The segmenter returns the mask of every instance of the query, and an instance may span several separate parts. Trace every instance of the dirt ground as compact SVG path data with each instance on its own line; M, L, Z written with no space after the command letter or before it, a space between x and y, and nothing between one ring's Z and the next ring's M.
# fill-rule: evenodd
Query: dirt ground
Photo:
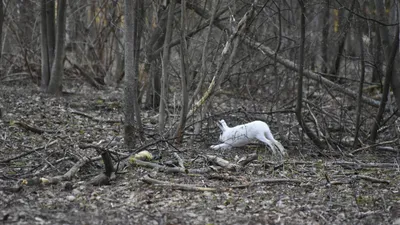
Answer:
M306 140L301 142L289 139L283 143L289 152L284 161L278 160L260 145L253 145L228 151L212 151L209 146L218 141L218 128L211 122L217 118L204 119L206 124L200 136L187 135L183 146L165 141L158 142L156 126L150 122L154 112L144 111L142 115L147 138L138 147L151 143L146 149L158 158L151 162L163 165L175 160L174 152L184 160L186 169L208 168L207 173L170 172L131 165L123 169L109 185L94 186L86 182L104 170L102 160L96 160L86 163L70 181L62 181L56 184L30 183L32 178L46 178L64 174L82 158L99 158L95 148L82 149L83 144L97 145L121 154L128 154L136 151L123 149L122 105L122 91L94 91L84 85L69 89L72 93L58 99L43 95L35 88L21 85L12 87L1 85L0 90L4 112L0 125L0 222L6 224L198 224L204 225L213 224L400 224L400 209L398 152L378 152L371 148L352 156L347 153L353 149L344 149L338 153L316 151L314 146ZM258 159L238 170L227 170L211 164L204 156L215 155L231 162L256 151L260 152ZM169 183L162 185L144 183L144 176ZM199 189L182 190L182 184ZM210 191L202 191L203 187L214 188ZM30 130L24 124L39 130ZM271 124L272 131L278 129Z

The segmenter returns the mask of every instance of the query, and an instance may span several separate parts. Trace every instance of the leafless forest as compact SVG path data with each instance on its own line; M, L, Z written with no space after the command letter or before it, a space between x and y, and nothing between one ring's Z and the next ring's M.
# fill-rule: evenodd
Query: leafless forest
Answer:
M0 6L0 220L4 224L300 224L400 224L399 121L400 90L399 57L399 2L394 0L103 0L2 0ZM287 155L273 154L270 148L259 141L240 147L216 150L209 147L219 143L220 130L217 123L223 119L231 127L257 120L267 122L275 138L286 148Z

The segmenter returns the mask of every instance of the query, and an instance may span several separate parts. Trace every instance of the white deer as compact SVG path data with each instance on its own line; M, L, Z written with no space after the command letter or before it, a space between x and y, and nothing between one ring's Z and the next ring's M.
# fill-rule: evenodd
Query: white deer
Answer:
M220 120L217 125L218 125L222 132L219 139L223 143L216 145L209 146L214 150L223 149L230 149L233 147L240 147L252 142L254 140L258 140L269 146L274 155L276 153L276 147L277 147L281 155L286 155L285 150L281 143L274 139L269 127L265 122L259 121L255 121L241 125L233 127L229 127L224 120Z

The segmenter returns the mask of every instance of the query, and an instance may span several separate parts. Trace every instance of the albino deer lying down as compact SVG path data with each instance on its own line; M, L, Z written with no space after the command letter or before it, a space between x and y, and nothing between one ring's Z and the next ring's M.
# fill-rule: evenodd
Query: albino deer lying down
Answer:
M273 154L276 154L276 147L277 147L281 155L285 155L286 153L284 148L279 142L275 140L270 130L268 125L264 122L260 121L255 121L241 125L233 127L228 127L224 120L219 120L218 125L222 132L219 139L223 143L216 145L209 146L214 150L223 149L230 149L233 147L240 147L252 142L254 140L258 140L264 143L271 148Z

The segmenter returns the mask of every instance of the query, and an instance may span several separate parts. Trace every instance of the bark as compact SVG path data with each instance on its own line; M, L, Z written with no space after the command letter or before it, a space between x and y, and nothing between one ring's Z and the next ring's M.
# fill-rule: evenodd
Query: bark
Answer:
M47 0L42 0L40 5L41 9L41 59L42 57L41 64L41 90L42 92L46 92L47 90L50 78L50 65L48 51L49 45L47 31L47 21L46 4Z
M175 0L172 0L169 5L168 8L168 15L165 39L163 49L162 66L161 89L160 103L159 112L159 132L161 136L163 132L165 127L166 119L167 95L168 85L168 74L167 67L169 59L170 51L169 44L171 41L173 26L174 13L175 5Z
M50 66L53 65L55 54L55 44L56 40L55 31L55 0L47 0L46 3L46 19L47 33L48 49L48 55L49 59L48 61Z
M362 101L363 89L365 73L364 49L362 34L361 23L362 22L359 22L358 25L358 40L360 47L360 58L361 72L359 88L358 92L357 103L356 123L356 127L354 141L353 147L356 148L359 142L358 140L359 132L361 124L361 119Z
M372 25L375 32L376 37L374 38L372 48L373 46L374 58L374 64L372 78L371 82L374 83L378 82L382 83L382 78L383 72L382 65L383 65L382 48L381 36L379 30L379 25L376 23L375 23Z
M304 62L304 58L305 36L305 6L303 0L299 0L299 3L301 10L300 30L301 34L300 47L298 71L299 75L299 79L297 89L297 100L295 113L298 121L300 125L308 137L312 140L315 145L321 149L325 147L319 139L306 124L304 121L302 114L303 89L303 78Z
M380 104L378 112L376 116L375 121L371 129L371 134L370 138L374 143L377 137L377 132L380 126L380 122L383 116L384 111L387 102L390 89L390 83L392 83L392 87L394 82L396 82L396 79L393 83L393 78L398 76L392 73L394 73L395 67L395 60L399 46L399 27L397 27L396 31L396 35L392 45L391 51L388 60L388 64L385 77L385 81L383 89L381 104ZM398 99L396 95L396 102L399 98Z
M180 36L181 34L180 51L181 58L180 61L181 85L181 92L182 98L181 105L180 120L175 134L176 142L178 143L182 143L184 131L185 126L186 122L188 107L188 100L187 81L186 76L187 78L187 74L185 58L187 53L185 36L186 18L186 11L185 0L181 0L181 29Z
M350 25L353 17L353 13L352 12L354 8L356 0L353 0L350 10L352 11L348 13L348 16L345 20L344 18L345 23L343 25L343 33L339 41L337 54L336 55L334 62L334 64L331 69L330 73L334 75L336 75L339 73L341 61L341 57L343 53L347 35L349 31ZM335 80L335 77L332 77L332 80Z
M387 70L391 69L391 70L395 71L396 69L396 65L391 65L395 62L390 60L395 60L391 58L395 47L395 45L390 46L389 41L389 32L387 26L383 26L381 25L379 31L380 29L380 35L382 43L383 51L385 55L387 63ZM396 101L397 107L400 107L400 75L393 72L394 74L390 74L390 78L388 77L389 73L390 72L386 71L386 79L391 79L390 80L392 89L393 89L393 93ZM387 20L385 14L385 9L383 3L383 1L377 0L375 0L375 3L378 16L378 19L383 20L387 23ZM397 26L396 34L395 35L397 36L399 31ZM386 84L386 80L385 81L385 86ZM384 86L384 90L385 92L385 88ZM379 123L379 121L375 122ZM371 137L372 139L372 134Z
M321 48L322 66L321 70L323 73L327 73L328 67L328 45L329 47L328 41L329 31L330 23L329 25L330 10L329 6L330 4L330 0L325 0L325 3L324 12L322 16L322 35Z
M153 24L149 40L146 45L146 52L145 56L146 58L145 63L147 63L146 67L146 73L150 74L150 80L152 86L148 85L149 89L147 90L147 94L145 106L146 108L150 108L157 109L160 103L161 83L161 79L159 67L159 54L152 54L157 49L162 49L165 38L167 20L168 16L168 9L162 8L157 12L157 16L153 16L152 20L152 24ZM158 19L154 18L157 17Z
M62 90L62 81L64 65L63 66L64 58L64 44L65 40L66 10L66 0L60 0L58 5L57 24L57 33L56 40L55 55L54 60L51 71L51 75L48 90L49 93L54 94L61 94Z
M219 0L215 2L214 7L211 14L208 28L205 41L203 46L201 62L202 62L201 69L200 79L191 99L189 103L189 107L191 107L201 90L204 83L205 78L207 75L207 68L206 64L207 58L207 50L212 30L213 25L217 10L218 6L219 6L220 0Z
M136 72L134 63L135 57L135 48L136 38L135 34L134 9L134 2L130 0L125 0L125 65L125 70L124 109L125 114L124 129L124 138L125 144L128 149L133 149L135 146L135 104L137 108L136 92L134 83L137 82L137 77L135 80Z
M4 17L4 8L2 0L0 3L0 46L2 46L3 40L2 42L3 38L3 32L1 31L3 31L2 27L3 29ZM0 51L0 60L2 56L2 51Z
M134 19L134 60L134 84L133 82L134 90L134 106L137 129L139 134L139 136L142 140L144 138L142 122L141 121L141 116L138 96L139 96L138 78L139 76L140 53L141 44L141 40L143 28L142 23L144 16L144 11L143 0L135 0L135 6L133 19Z

